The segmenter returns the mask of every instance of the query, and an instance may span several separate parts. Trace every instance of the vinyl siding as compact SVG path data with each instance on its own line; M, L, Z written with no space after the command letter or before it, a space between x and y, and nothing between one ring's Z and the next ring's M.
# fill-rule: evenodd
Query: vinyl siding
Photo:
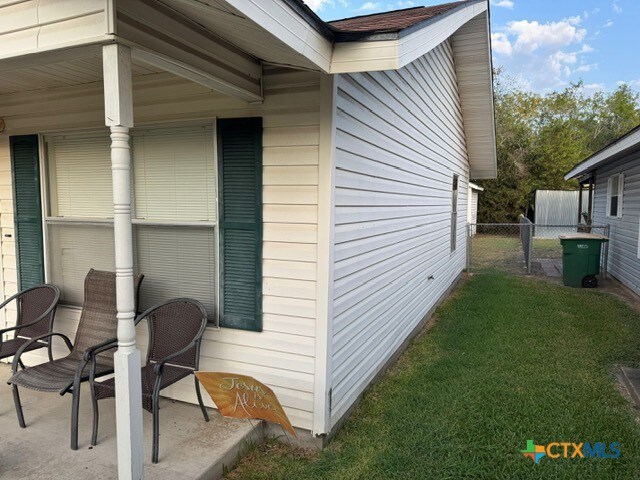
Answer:
M20 1L2 0L0 4L0 58L13 57L28 52L37 52L55 49L108 33L107 0L26 0Z
M264 70L265 102L261 105L251 105L167 74L156 74L134 79L134 96L136 125L197 120L210 121L214 118L262 116L264 120L263 149L263 211L264 223L263 256L263 333L226 329L208 329L205 334L200 365L203 370L238 372L254 376L274 389L295 427L312 429L316 311L317 206L320 74L273 68ZM101 127L103 123L102 90L100 83L14 95L0 96L0 108L6 121L8 134L65 131ZM7 135L0 137L0 225L2 232L2 257L5 296L15 292L15 249L13 239L3 236L13 230L8 143ZM69 335L74 335L79 313L77 309L60 308L55 328ZM193 383L187 380L163 392L173 398L195 402ZM146 327L140 326L138 344L144 353L146 347Z
M640 259L638 259L638 248L640 221L640 153L635 153L630 156L611 165L596 170L596 183L594 199L593 223L599 225L610 225L610 238L608 262L608 272L637 293L640 294ZM622 218L606 217L608 179L613 175L619 173L624 173L624 187L622 205Z
M460 274L465 264L465 225L467 220L468 162L451 44L447 41L419 59L397 71L342 75L338 77L335 153L335 255L333 299L332 374L332 400L331 423L335 424L356 400L362 391ZM457 250L450 252L452 181L453 174L459 174L457 230Z
M473 224L477 223L478 204L479 198L479 192L470 188L468 190L469 199L468 197L469 205L468 222Z
M0 253L1 257L0 274L0 285L5 298L9 297L17 292L17 273L15 249L15 244L13 240L14 226L12 184L11 165L9 143L9 138L5 136L0 136L0 245L1 249ZM4 325L5 315L5 311L0 311L0 325Z

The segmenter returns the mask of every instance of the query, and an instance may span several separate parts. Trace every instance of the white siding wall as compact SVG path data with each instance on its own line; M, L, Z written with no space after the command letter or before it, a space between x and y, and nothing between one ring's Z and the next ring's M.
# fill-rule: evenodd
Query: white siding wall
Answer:
M640 295L640 261L638 257L638 248L640 221L640 153L635 153L627 158L610 166L597 170L594 200L593 223L599 225L611 225L608 264L608 272ZM625 173L621 218L612 218L606 216L608 178L612 175L619 173Z
M468 209L468 222L473 224L477 223L478 204L479 196L479 191L469 188L468 193L469 196L468 201L469 208Z
M0 58L18 56L24 53L49 50L80 42L103 35L109 31L107 10L108 0L24 0L20 1L8 0L0 0Z
M335 254L334 317L332 347L332 400L331 421L334 425L353 403L371 380L463 270L465 263L465 227L467 219L468 162L451 46L448 40L423 57L397 71L342 75L338 79L335 165ZM453 174L460 175L458 203L457 250L450 252L450 232Z
M15 244L13 240L14 230L13 204L12 191L11 163L9 152L9 139L5 136L0 136L0 236L1 240L0 245L1 249L0 266L0 285L5 298L11 296L17 292L17 285L15 249ZM5 318L5 312L0 312L0 325L3 325Z
M271 68L264 73L265 101L263 105L253 105L218 94L206 88L166 74L151 75L133 80L136 123L162 123L218 117L264 116L264 199L263 332L259 333L230 329L206 330L200 367L204 370L228 371L252 375L270 385L279 397L294 425L306 429L312 429L316 309L317 210L319 115L319 74ZM6 122L8 134L38 133L100 127L103 123L102 85L94 84L0 97L0 110ZM4 296L16 292L15 242L3 234L13 233L12 199L8 137L4 134L0 139L0 228L2 235ZM60 308L56 321L56 329L72 336L75 331L79 311ZM186 381L164 391L168 396L187 401L196 401L192 381ZM139 347L146 350L146 327L140 326Z

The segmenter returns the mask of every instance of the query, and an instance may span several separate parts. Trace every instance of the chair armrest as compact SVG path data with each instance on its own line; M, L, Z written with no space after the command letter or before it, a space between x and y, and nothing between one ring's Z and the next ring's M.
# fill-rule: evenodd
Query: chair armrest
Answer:
M161 374L162 369L167 362L187 352L191 349L195 347L200 340L199 336L191 342L186 346L180 350L169 355L156 362L154 368L154 373L157 375Z
M17 373L17 368L19 364L21 356L28 347L34 343L49 337L58 336L64 340L66 345L70 351L73 349L72 343L67 336L61 333L55 332L51 332L33 338L24 344L19 348L14 356L12 364L12 369L13 373Z
M108 340L92 346L87 348L83 353L83 360L88 361L92 358L90 357L97 355L97 354L115 347L117 346L117 338L113 338Z
M96 360L97 354L115 347L117 346L117 339L113 338L89 347L83 352L83 360L77 365L74 381L74 389L82 377L82 374L88 363L89 365L89 380L92 384L95 374ZM64 390L59 393L62 395L67 392Z

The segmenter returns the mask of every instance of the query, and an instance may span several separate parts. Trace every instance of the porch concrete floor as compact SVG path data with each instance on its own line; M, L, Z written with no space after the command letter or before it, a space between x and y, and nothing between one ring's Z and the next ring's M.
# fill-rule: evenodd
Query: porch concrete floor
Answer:
M90 447L92 412L88 386L83 384L80 409L79 450L73 452L69 446L71 396L20 389L27 428L22 430L18 425L10 387L6 384L11 372L9 364L0 364L0 479L76 479L89 478L93 480L117 478L116 442L114 399L100 400L100 418L98 446ZM161 401L159 463L154 465L150 462L152 423L151 414L143 410L145 475L146 479L215 479L221 477L224 467L232 465L241 449L250 441L257 441L262 437L260 428L253 429L249 421L224 418L215 410L209 410L211 421L206 424L198 406L165 399Z

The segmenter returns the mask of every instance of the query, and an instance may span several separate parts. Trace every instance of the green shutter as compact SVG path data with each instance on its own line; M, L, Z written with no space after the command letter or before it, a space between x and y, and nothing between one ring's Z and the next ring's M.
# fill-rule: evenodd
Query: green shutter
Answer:
M42 223L40 187L38 136L34 135L28 136L16 136L10 138L11 159L13 180L15 236L19 289L21 290L44 283L44 269Z
M217 125L219 170L219 182L220 266L220 326L256 331L262 331L262 118L257 118L219 120Z

